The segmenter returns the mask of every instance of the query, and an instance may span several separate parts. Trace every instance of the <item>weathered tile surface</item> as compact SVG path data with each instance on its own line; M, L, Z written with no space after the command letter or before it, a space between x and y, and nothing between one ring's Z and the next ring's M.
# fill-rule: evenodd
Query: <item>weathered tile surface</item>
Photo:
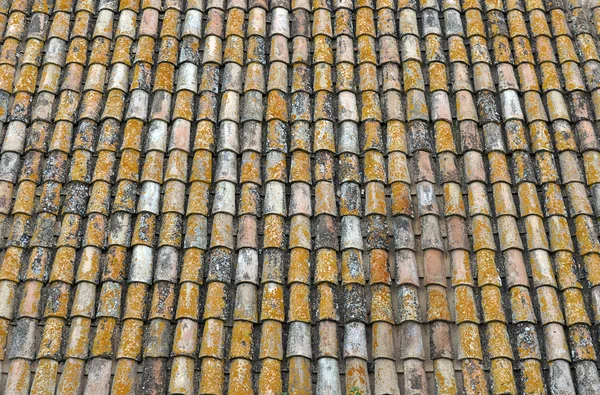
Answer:
M587 0L0 0L0 394L227 394L422 395L483 394L592 395L600 393L598 362L600 303L600 1Z

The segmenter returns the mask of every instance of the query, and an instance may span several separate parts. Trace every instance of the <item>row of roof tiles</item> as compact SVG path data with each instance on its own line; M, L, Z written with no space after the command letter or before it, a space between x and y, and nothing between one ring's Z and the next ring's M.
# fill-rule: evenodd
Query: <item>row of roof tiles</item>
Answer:
M598 146L594 123L600 114L597 35L581 5L534 2L434 2L366 3L207 2L55 2L22 1L0 9L3 30L0 66L2 100L2 211L9 233L0 270L2 344L8 345L6 393L226 392L291 393L456 393L461 385L467 393L594 393L599 385L592 325L600 318L598 281L599 247L596 229ZM425 366L433 360L433 382L428 386ZM445 270L448 258L451 263L450 284Z

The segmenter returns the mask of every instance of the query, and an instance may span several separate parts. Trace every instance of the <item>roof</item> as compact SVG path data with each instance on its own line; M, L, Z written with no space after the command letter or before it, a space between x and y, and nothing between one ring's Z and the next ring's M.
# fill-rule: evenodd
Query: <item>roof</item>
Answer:
M0 0L0 335L1 387L5 394L317 394L322 395L595 394L600 392L597 356L600 315L600 55L600 1L576 0L215 0Z

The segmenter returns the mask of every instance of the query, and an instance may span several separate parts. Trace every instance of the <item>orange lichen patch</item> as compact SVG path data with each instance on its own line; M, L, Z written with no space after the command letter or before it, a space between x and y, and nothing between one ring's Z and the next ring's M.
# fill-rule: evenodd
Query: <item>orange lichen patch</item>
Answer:
M261 371L258 382L258 393L266 395L276 395L281 394L283 383L282 385L281 370L281 362L273 359L266 359L262 361Z
M284 225L284 218L278 215L266 215L264 221L264 235L263 248L284 248L285 244L285 234L283 233Z
M224 386L223 360L212 358L203 358L201 365L201 375L199 392L203 394L223 394Z
M484 249L476 252L476 262L477 268L478 284L481 286L488 284L490 285L501 286L501 281L496 267L495 258L495 254L494 250L490 249Z
M364 155L364 175L366 180L373 181L377 181L386 182L386 175L384 162L383 155L377 151L373 150L369 150Z
M378 91L378 85L377 68L374 64L366 63L362 63L359 68L359 84L362 91ZM367 142L364 146L371 147ZM369 134L366 131L365 134Z
M307 217L303 216L296 216L292 218L290 226L292 230L289 237L289 245L291 248L296 247L310 248L311 242L311 238L310 221Z
M207 120L203 120L198 122L194 143L194 150L207 150L209 154L214 147L215 143L214 134L214 130L215 128L213 122Z
M194 101L194 97L195 93L187 90L179 91L176 97L175 104L173 112L173 119L181 118L187 120L191 122L193 119L194 110L193 107ZM212 113L212 109L199 108L198 114L198 118L204 118L209 117Z
M251 151L244 153L245 157L241 168L240 183L252 182L258 185L262 184L261 183L260 154L256 152ZM292 174L294 170L294 165L300 168L300 164L296 161L292 161L292 167L290 171ZM299 172L301 170L295 169Z
M411 180L406 156L400 152L391 152L388 157L388 172L389 182L392 183L399 181L409 184Z
M355 359L347 360L346 365L346 394L364 394L368 393L369 389L369 385L367 367L366 363L359 362Z
M568 222L566 218L561 216L553 216L548 219L548 225L550 237L550 247L552 251L574 251L571 235L569 229Z
M11 38L7 38L3 44L2 50L0 54L0 64L7 64L13 66L17 66L17 56L19 45L19 41L15 39Z
M436 285L432 285L427 288L427 319L429 322L438 320L447 321L451 321L450 313L448 307L448 302L446 296L445 288L441 286Z
M289 365L290 373L288 387L290 393L301 395L311 395L311 365L309 359L300 357L292 357L289 361Z
M23 359L17 359L12 361L8 373L8 378L5 389L7 393L18 394L23 394L27 393L29 388L30 382L30 376L31 362L27 360Z
M506 318L502 304L502 299L500 289L499 287L490 285L486 285L481 288L481 294L483 314L484 316L483 318L485 323L494 322L506 322Z
M36 184L32 182L26 182L20 182L17 192L13 209L13 213L21 213L29 215L32 215L35 205L35 198Z
M555 215L566 216L567 214L562 195L561 189L559 185L552 183L546 185L545 201L544 204L547 215L551 216Z
M538 301L539 302L541 319L543 324L556 323L564 324L564 318L561 311L557 293L555 288L547 286L542 286L537 289Z
M288 283L300 282L308 285L310 280L310 250L302 248L294 248L290 253L290 265L288 273Z
M479 323L479 319L472 288L468 286L458 286L455 290L456 323L470 322L475 323Z
M198 315L198 304L200 292L199 285L195 283L189 282L184 282L181 286L177 303L176 315L179 319L183 317L193 319L197 319Z
M337 305L333 287L327 284L322 284L318 286L318 305L317 316L319 320L338 320L337 309Z
M522 378L523 388L524 394L541 395L545 393L544 376L543 378L540 362L534 359L521 360L522 372Z
M233 395L245 395L253 393L252 376L252 362L244 359L236 359L231 362L228 390L228 394Z
M70 358L65 362L62 374L61 375L61 379L56 390L59 393L77 393L80 389L81 381L80 383L80 378L83 373L85 362L85 360L81 359Z
M414 89L424 90L424 84L423 75L421 70L421 66L419 62L412 60L410 60L403 63L403 71L404 87L405 91L408 91Z
M198 150L194 155L194 157L190 177L190 182L199 181L209 184L212 179L212 154L210 151L202 150Z
M436 76L430 80L430 91L442 90L447 91L448 87L446 69L445 65L442 63L436 62L429 65L429 76Z
M565 317L567 325L570 326L577 324L585 324L589 325L590 323L585 307L583 296L580 289L571 288L564 290L562 294L563 298L563 304L565 313Z
M556 48L558 52L559 58L560 63L564 63L569 61L574 62L578 62L579 60L572 41L570 37L564 36L560 36L555 38L556 44Z
M73 280L73 272L75 260L75 252L76 252L74 248L63 248L58 249L55 257L54 262L50 276L50 282L55 281L61 281L70 284ZM11 249L7 249L7 254L13 250Z
M333 85L331 66L328 64L320 63L314 66L314 72L313 87L314 91L332 91ZM341 78L340 79L341 83L348 78L353 78L353 70L352 65L346 64L338 69L338 74Z
M397 151L407 153L408 149L406 135L406 127L404 123L400 121L389 120L387 124L387 146L389 153Z
M583 261L585 266L587 277L588 280L592 286L600 285L600 255L597 253L591 253L583 257Z
M308 323L311 324L311 319L309 306L310 302L310 288L303 284L292 284L290 287L290 297L288 317L290 322L297 321Z
M493 51L495 58L495 63L512 63L512 57L511 48L507 37L501 36L495 36L493 39Z
M425 49L426 59L438 59L443 52L443 43L442 38L434 34L425 36Z
M231 343L230 358L243 358L250 359L252 350L253 342L252 334L253 326L253 322L243 321L236 321L233 326Z
M596 233L595 228L589 216L581 215L575 218L574 220L576 232L576 237L578 242L579 248L581 255L586 255L589 253L600 253L600 245Z
M323 35L317 35L313 40L314 48L313 61L315 64L320 63L325 63L330 65L334 64L331 43L329 38Z
M456 394L458 391L451 362L450 364L448 360L440 359L436 359L434 362L434 376L435 383L436 393L442 395L447 395Z
M453 36L448 39L448 44L449 58L450 62L461 62L466 64L470 64L466 48L464 42L462 38L457 36Z
M136 379L136 361L131 360L127 359L118 360L112 385L111 393L118 395L124 395L129 394L134 391Z
M227 16L227 21L225 33L226 37L233 35L237 35L241 37L245 36L244 35L244 31L243 26L244 28L245 11L239 8L234 8L229 10Z
M360 63L365 63L377 64L376 51L375 41L373 37L362 35L357 38L356 40L358 51L359 59L358 59Z
M271 320L267 320L262 323L261 333L260 350L259 358L273 358L279 360L283 360L282 333L282 326L281 322Z
M213 282L209 284L206 298L206 302L204 312L204 319L214 318L223 319L226 317L226 310L227 306L226 301L226 284L218 282Z
M265 165L264 170L265 174L264 174L266 182L271 181L278 181L285 182L287 178L286 174L287 166L287 162L285 156L280 156L276 160L270 161Z
M571 327L569 331L569 335L572 346L572 351L573 359L577 361L588 360L592 361L596 360L596 353L593 345L593 341L588 326L582 325L576 325L578 326Z
M371 182L367 184L365 189L366 201L365 214L375 214L386 215L386 204L384 184L377 182Z
M89 337L90 334L91 320L85 317L77 317L72 321L69 335L67 351L68 349L67 357L75 356L76 357L83 357L87 356ZM141 325L140 327L140 339L141 337Z
M486 249L491 250L495 250L496 246L494 241L490 219L488 217L481 215L477 215L472 218L473 234L473 247L475 251Z
M138 321L141 321L145 312L143 310L143 306L145 306L145 301L147 293L147 285L140 283L133 283L128 286L126 299L123 317L125 319L130 318L134 318Z
M184 282L189 281L198 284L203 284L203 272L204 250L197 248L188 248L185 252L180 278L180 282Z
M142 173L143 175L141 181L152 181L161 184L162 182L164 153L157 151L152 151L147 153L144 161L144 165Z
M585 169L586 178L588 185L592 185L600 182L600 153L596 151L587 151L583 153Z
M376 37L375 32L375 28L373 10L364 6L363 8L359 8L356 12L356 36L367 35L374 37Z
M210 319L205 323L200 353L200 357L205 357L222 358L223 354L223 348L225 332L224 331L224 324L222 321L214 319Z
M578 270L571 252L563 251L559 251L554 254L554 260L556 268L556 273L559 285L561 289L571 288L583 288L578 279Z
M363 92L361 95L361 120L370 120L383 121L382 116L381 107L380 103L379 96L376 92L368 91L370 92Z
M478 10L472 9L467 9L468 4L463 4L464 9L466 9L465 13L466 25L466 32L468 37L475 36L479 36L486 37L486 30L485 25L481 16L482 13Z
M371 322L387 322L394 325L394 313L392 307L392 301L391 290L389 286L379 284L381 285L372 286L371 291L372 291L371 300Z
M412 216L413 212L411 202L410 192L410 188L408 184L398 182L391 185L392 198L391 207L392 214L397 215L403 215Z
M38 364L31 389L31 394L46 394L54 392L58 371L59 364L58 361L47 359L43 359L38 362Z
M578 34L577 39L584 61L589 61L591 60L600 61L600 59L596 45L593 38L590 34ZM572 46L568 47L572 49ZM577 59L575 56L575 61Z
M464 323L458 326L459 342L459 357L465 358L483 360L483 355L481 347L481 342L479 330L477 324L469 323Z
M67 143L63 140L58 138L62 135L71 135L73 126L71 122L73 115L75 112L79 103L80 95L77 93L70 91L63 91L60 97L59 105L56 112L55 119L57 121L65 120L69 122L59 123L55 129L55 137L53 139L53 145L66 145ZM60 150L67 152L70 150L66 147ZM56 135L58 131L59 135Z
M113 348L112 336L113 336L116 325L115 319L109 318L104 318L99 321L94 339L92 346L91 352L93 356L111 357Z
M154 82L153 91L164 90L169 92L173 92L173 86L175 71L175 66L169 63L160 63L157 67L156 73Z
M338 270L338 266L336 252L330 249L319 249L316 254L316 262L315 283L325 282L329 282L336 285L338 280L337 276Z
M279 284L269 282L265 285L263 289L260 320L274 320L282 322L285 320L284 312L283 287Z
M113 64L122 63L128 66L131 66L131 61L132 57L130 54L133 41L131 38L125 36L121 36L116 39L113 52L112 61ZM85 53L81 53L83 54L78 54L82 60L85 60Z
M545 13L541 10L532 10L529 14L530 27L534 36L546 36L551 37L551 33L547 22Z
M499 322L491 322L486 324L488 343L488 350L490 354L490 358L505 358L512 359L513 355L505 323Z
M38 73L38 69L36 66L27 64L22 66L19 73L19 76L15 84L15 92L25 92L31 94L33 94L35 91Z
M370 280L371 284L390 284L391 280L390 272L388 268L389 260L388 251L381 249L375 249L370 252Z
M292 158L290 170L290 182L304 182L309 183L311 182L310 161L310 156L307 152L301 151L295 151ZM243 168L242 173L243 175Z
M490 175L489 176L491 182L494 183L502 181L510 184L511 180L511 177L508 171L508 167L505 155L501 152L492 152L488 154Z
M512 313L512 317L514 322L530 322L535 324L537 321L533 311L531 299L527 287L517 286L510 289L510 298Z

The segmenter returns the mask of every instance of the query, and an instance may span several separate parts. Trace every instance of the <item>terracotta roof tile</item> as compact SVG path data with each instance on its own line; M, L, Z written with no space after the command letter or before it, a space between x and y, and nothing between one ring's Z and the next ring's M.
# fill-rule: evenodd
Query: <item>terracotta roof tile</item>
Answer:
M6 393L198 393L382 394L593 393L600 385L596 365L596 324L600 318L600 246L595 224L600 208L599 149L596 124L600 113L599 51L600 5L597 1L400 1L233 1L129 0L0 2L0 222L5 228L0 267L0 352Z

